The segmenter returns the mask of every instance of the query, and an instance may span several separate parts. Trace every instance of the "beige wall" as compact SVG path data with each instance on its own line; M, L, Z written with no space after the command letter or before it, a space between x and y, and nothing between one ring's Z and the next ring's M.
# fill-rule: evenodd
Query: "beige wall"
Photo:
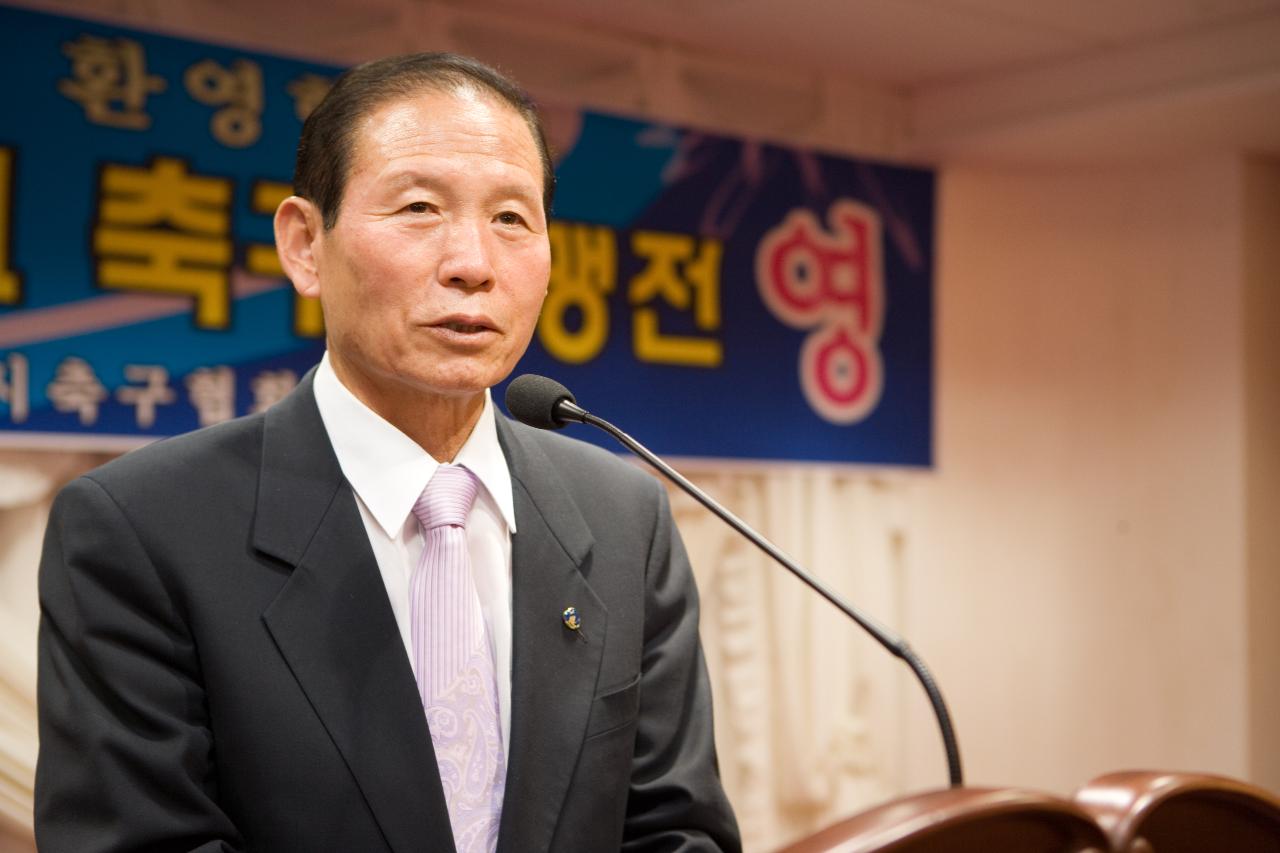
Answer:
M1244 357L1244 167L1237 159L1091 171L947 169L942 184L940 221L937 475L919 485L909 632L934 661L951 693L974 783L1025 784L1063 791L1106 769L1146 766L1208 770L1244 777L1252 773L1249 716L1246 518L1246 373ZM933 777L934 745L929 741L912 752L910 778L922 783ZM1258 619L1277 610L1274 598L1255 602Z

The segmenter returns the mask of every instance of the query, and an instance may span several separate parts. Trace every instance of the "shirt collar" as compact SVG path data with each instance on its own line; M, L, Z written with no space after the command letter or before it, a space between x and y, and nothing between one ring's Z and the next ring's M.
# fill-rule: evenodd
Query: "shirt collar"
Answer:
M392 539L399 535L413 506L440 464L415 442L360 401L337 377L325 352L313 380L316 403L343 473L380 527ZM516 533L511 476L497 436L495 410L488 390L479 420L453 462L471 469L492 501L512 534Z

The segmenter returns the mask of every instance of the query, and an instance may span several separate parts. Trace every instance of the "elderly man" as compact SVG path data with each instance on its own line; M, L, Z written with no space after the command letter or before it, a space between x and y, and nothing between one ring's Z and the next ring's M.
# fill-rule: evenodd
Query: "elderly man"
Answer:
M276 212L276 239L283 266L299 292L322 300L328 353L294 393L269 411L139 450L69 485L54 504L41 569L40 754L37 778L37 838L42 850L485 851L736 850L738 833L718 778L692 576L661 489L651 478L588 446L497 417L488 389L509 374L530 340L549 279L547 216L554 177L537 115L513 84L473 59L423 53L370 63L345 74L303 127L293 195Z

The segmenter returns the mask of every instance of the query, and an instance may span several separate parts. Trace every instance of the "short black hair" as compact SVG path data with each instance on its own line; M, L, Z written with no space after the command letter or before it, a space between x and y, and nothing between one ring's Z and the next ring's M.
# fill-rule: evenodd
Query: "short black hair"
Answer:
M476 88L495 97L518 112L529 127L537 147L543 171L543 206L549 220L555 183L555 173L542 124L533 101L518 85L495 69L472 58L445 52L427 52L383 58L356 66L339 76L325 97L304 122L297 150L293 184L294 193L315 203L321 212L325 231L336 224L349 173L357 123L384 103L428 90L443 91Z

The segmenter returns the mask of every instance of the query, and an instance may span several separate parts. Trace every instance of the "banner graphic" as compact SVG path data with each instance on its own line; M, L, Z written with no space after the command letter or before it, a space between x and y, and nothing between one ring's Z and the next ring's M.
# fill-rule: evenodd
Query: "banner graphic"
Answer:
M10 81L0 113L0 444L124 447L262 410L288 392L323 353L324 322L318 302L297 296L284 278L272 243L271 214L290 189L293 155L302 122L342 69L28 11L0 8L0 65ZM532 344L517 372L540 372L566 383L588 409L619 424L656 451L677 456L926 466L932 464L934 175L929 172L551 105L543 112L558 162L550 289ZM609 447L606 439L575 429L577 436Z

